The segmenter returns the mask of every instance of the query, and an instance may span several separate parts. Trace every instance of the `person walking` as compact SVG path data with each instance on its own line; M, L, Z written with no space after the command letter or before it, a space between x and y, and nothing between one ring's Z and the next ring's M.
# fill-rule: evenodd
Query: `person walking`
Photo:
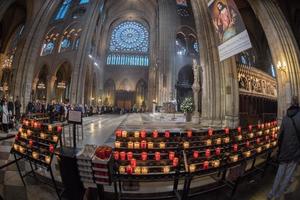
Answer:
M294 173L300 160L300 109L298 101L298 97L293 97L291 107L287 111L287 115L283 118L279 133L278 147L279 147L278 155L279 167L275 179L273 186L267 197L269 200L273 199L277 200L281 198L281 197L287 190L291 183L293 178Z
M7 100L5 100L3 101L2 110L2 121L3 129L5 133L8 133L9 128L8 130L9 117L8 104Z
M21 104L18 96L16 96L16 99L14 103L15 108L15 112L16 120L17 121L19 122L21 117Z

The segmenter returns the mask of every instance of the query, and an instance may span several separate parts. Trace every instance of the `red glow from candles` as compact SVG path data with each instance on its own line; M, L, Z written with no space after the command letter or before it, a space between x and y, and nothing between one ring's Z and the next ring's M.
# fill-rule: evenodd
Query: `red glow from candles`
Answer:
M119 129L115 131L116 138L117 137L121 137L122 135L122 130Z
M174 157L173 162L173 167L174 167L178 166L179 160L177 157Z
M129 164L126 168L127 175L128 174L132 174L133 173L133 169Z
M146 149L147 147L147 143L144 139L142 142L141 140L141 148Z
M34 128L37 129L38 127L38 123L36 122L34 122Z
M248 128L251 133L252 130L252 125L249 125Z
M147 152L142 152L141 157L142 160L145 161L146 161L148 156Z
M193 158L197 159L199 156L199 151L194 151L193 154Z
M261 124L261 129L264 129L264 124Z
M155 130L153 132L153 138L157 138L158 136L158 132L159 131Z
M166 130L168 131L165 131L165 138L170 138L170 131Z
M133 153L131 152L127 152L127 160L129 160L133 159Z
M247 139L246 143L246 147L249 147L250 145L250 143Z
M260 138L257 138L256 141L257 144L261 143L260 142Z
M211 137L213 134L213 129L209 128L208 132L208 136Z
M241 133L242 129L241 127L238 127L237 131L238 129L238 133Z
M237 152L238 150L238 145L236 144L234 144L233 147L234 152Z
M30 138L29 142L29 146L32 147L33 146L33 142Z
M62 126L57 126L57 132L60 133L62 132Z
M141 134L141 138L146 138L146 132L147 131L143 130L139 133Z
M229 134L230 131L229 128L225 128L225 134Z
M19 139L19 135L17 133L15 136L15 140L18 141Z
M257 126L259 130L261 128L261 124L259 124Z
M204 161L203 165L203 169L206 169L204 170L208 169L209 165L209 162L208 161Z
M169 152L169 161L170 159L172 162L175 157L175 152L171 152L173 151Z
M126 159L126 152L122 151L121 153L120 151L120 157L122 161L125 161Z
M205 154L206 158L209 158L211 156L210 149L206 149Z
M193 134L192 130L188 130L187 133L187 137L190 138L191 138Z
M120 156L120 153L117 151L115 151L114 154L114 158L115 160L119 160Z
M132 168L135 168L136 166L136 159L131 159L130 162Z
M269 140L269 135L266 135L265 138L265 140Z
M51 144L50 143L49 150L52 154L54 151L54 146Z
M160 161L161 157L160 152L155 152L155 159L156 161Z
M218 157L221 153L221 148L219 147L218 146L215 150L215 153Z

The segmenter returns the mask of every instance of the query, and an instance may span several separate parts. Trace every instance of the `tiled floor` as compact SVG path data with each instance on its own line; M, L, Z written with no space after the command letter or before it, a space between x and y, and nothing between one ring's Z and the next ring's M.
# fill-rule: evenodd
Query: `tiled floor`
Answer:
M96 116L85 118L83 127L84 133L84 140L78 142L78 147L88 143L101 145L104 144L113 145L114 139L113 130L119 126L125 128L134 128L136 127L150 129L170 129L175 127L184 129L190 126L190 124L184 124L184 117L181 115L175 115L176 119L170 115L163 116L158 114L132 114L128 115L110 115ZM0 171L0 195L4 197L4 200L52 200L57 199L54 189L48 186L43 184L31 177L26 178L26 189L23 185L20 178L15 164ZM261 179L257 178L253 180L246 180L239 188L235 199L240 200L262 200L266 199L266 193L270 190L276 170L277 169L269 169L265 178ZM9 153L13 140L0 142L0 166L13 158ZM300 200L300 171L298 170L296 179L291 188L292 193L285 195L286 200ZM220 191L207 194L200 197L194 198L194 200L221 200L230 199L223 194L229 193ZM21 169L28 171L28 166L23 161L19 161ZM0 137L4 137L7 135L0 132ZM56 173L56 179L60 180L59 174ZM57 168L56 164L54 163L53 169ZM65 130L67 136L69 130Z

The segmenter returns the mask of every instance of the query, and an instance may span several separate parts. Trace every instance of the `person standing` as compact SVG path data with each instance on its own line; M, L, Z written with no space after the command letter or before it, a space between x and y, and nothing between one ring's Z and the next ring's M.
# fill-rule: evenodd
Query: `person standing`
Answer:
M21 104L18 96L16 96L16 99L14 103L15 109L15 113L16 121L18 121L19 123L21 116Z
M269 200L274 198L275 199L280 199L281 197L288 188L293 178L294 173L300 160L300 109L298 101L298 97L293 97L292 101L292 105L287 111L287 115L283 118L282 123L280 128L278 144L279 149L278 154L279 167L277 172L273 186L267 197Z
M2 123L4 132L8 133L8 129L9 117L8 104L7 100L5 100L3 101L2 110Z

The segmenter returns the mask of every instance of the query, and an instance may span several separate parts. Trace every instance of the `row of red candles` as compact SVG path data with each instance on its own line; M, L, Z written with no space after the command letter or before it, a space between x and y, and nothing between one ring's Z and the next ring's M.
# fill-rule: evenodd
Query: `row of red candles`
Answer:
M28 147L31 148L34 146L35 140L34 142L31 138L28 142ZM49 152L54 153L54 151L55 149L53 144L50 144L49 147ZM18 141L19 140L19 136L18 133L15 137L15 140Z
M137 143L139 147L143 149L147 149L147 141L143 140L139 143L140 142L134 142ZM121 142L120 141L116 141L115 143L115 147L118 148L122 147L121 146ZM272 137L273 140L277 138L277 134L274 132L273 132L271 137ZM258 145L261 141L261 137L257 137L259 138L256 138L256 142ZM265 140L268 141L270 140L270 136L269 135L265 135ZM246 142L246 147L249 147L250 146L250 142L248 139ZM237 147L237 144L234 144L234 147ZM208 146L210 146L209 144ZM164 145L165 147L165 144Z
M127 152L127 155L125 151L119 152L120 151L115 151L114 154L114 159L117 160L125 161L126 159L126 154L127 156L127 160L131 160L133 157L133 153L131 152ZM145 161L148 160L148 153L146 152L142 152L141 155L141 160ZM161 159L161 153L159 152L155 152L154 154L154 158L156 161L160 161ZM223 148L217 147L214 149L216 157L217 156L220 156L222 149ZM208 160L211 156L211 149L206 149L205 152L205 156ZM233 152L237 153L239 149L239 145L237 144L233 144L232 148ZM168 155L169 155L169 160L171 160L172 161L175 157L175 152L171 151L170 151ZM199 157L200 151L194 150L193 152L193 156L195 159ZM248 140L245 145L248 149L250 147L250 143ZM258 137L255 143L260 144L260 140Z
M41 129L42 125L42 123L35 121L24 120L23 122L23 126L24 125L28 127L30 126L35 129ZM60 132L58 133L62 132L62 126L60 125L56 126L49 124L47 128L49 132L52 132L53 128L57 127L56 128L57 132Z
M264 129L265 127L269 128L277 125L277 122L275 121L273 122L272 122L264 124L259 124L257 125L258 129ZM127 137L127 131L121 130L119 129L115 131L116 137ZM137 137L145 138L147 137L147 133L145 130L141 130L138 134L134 134L139 136ZM156 130L155 129L152 133L152 137L154 138L158 138L159 136L159 132ZM169 130L166 130L164 133L164 137L166 138L170 138L171 134ZM193 137L193 132L192 130L188 130L187 133L187 137L189 138ZM214 130L210 128L209 130L208 128L208 136L212 136ZM229 134L230 133L230 129L229 128L225 128L224 130L225 134ZM242 128L240 127L236 128L237 132L241 134L242 132ZM253 129L253 126L249 124L248 129L250 133Z

